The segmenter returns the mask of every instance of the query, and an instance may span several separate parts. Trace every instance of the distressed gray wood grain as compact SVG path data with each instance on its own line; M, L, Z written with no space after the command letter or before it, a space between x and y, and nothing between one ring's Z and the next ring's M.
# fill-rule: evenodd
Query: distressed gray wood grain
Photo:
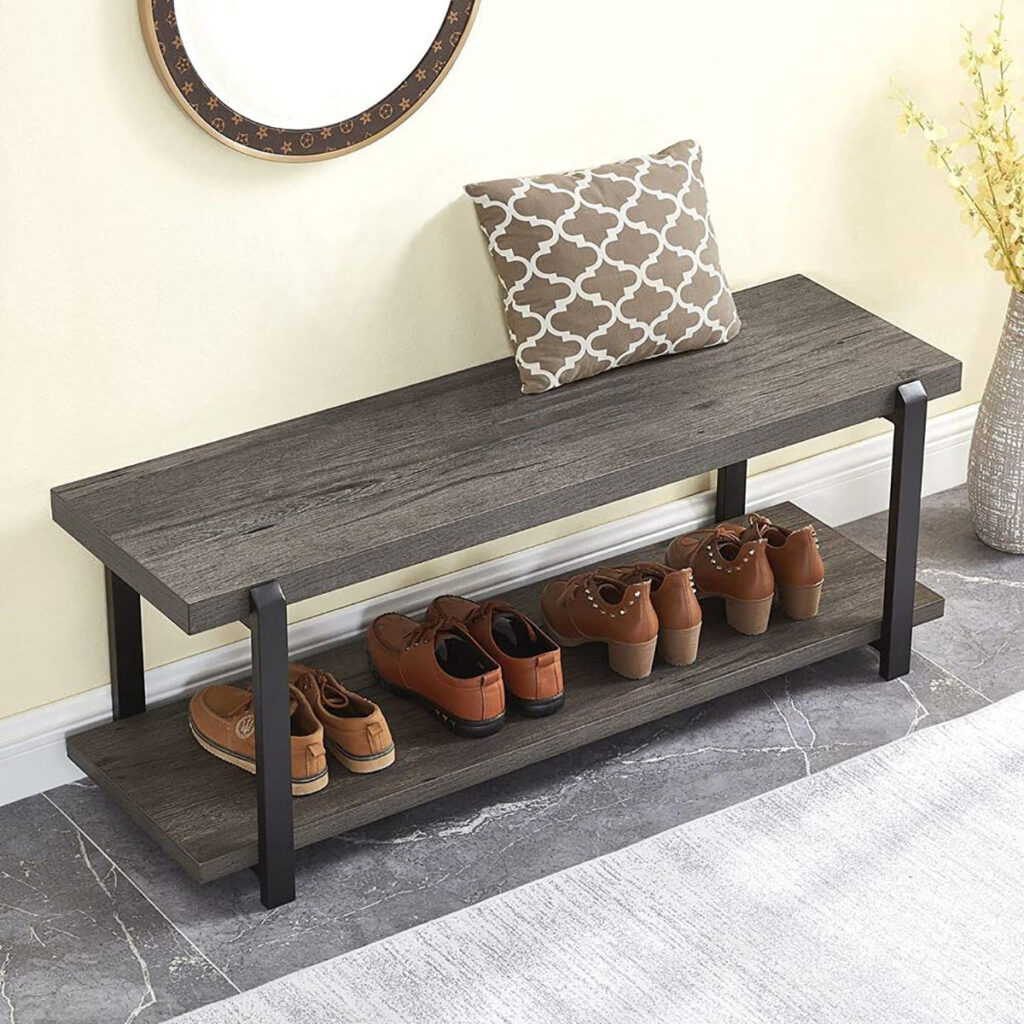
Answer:
M353 776L331 759L329 785L323 792L294 801L296 845L303 846L615 733L880 638L884 563L851 541L817 523L828 574L819 617L806 622L789 621L774 609L768 632L760 637L744 637L725 627L720 601L704 602L705 621L697 663L685 669L658 663L650 678L632 682L609 672L603 646L593 645L564 651L566 702L561 712L542 720L525 719L510 711L502 731L482 741L455 738L423 708L379 687L368 675L362 641L349 642L309 660L381 704L396 739L397 761L392 767L371 776ZM102 726L68 739L69 756L198 881L210 880L257 862L254 778L204 752L188 734L186 701L178 701L136 717ZM919 584L916 595L915 623L942 616L943 598ZM539 615L540 583L509 592L508 598L531 615ZM789 527L805 524L811 517L789 503L765 511L774 520ZM663 557L663 544L623 556L618 562Z
M803 277L795 276L737 293L744 329L729 345L639 364L537 396L521 396L512 359L502 360L58 488L51 495L54 519L188 633L245 617L250 587L277 578L289 602L308 597L666 484L679 479L892 412L897 384L920 377L932 399L959 390L960 362Z

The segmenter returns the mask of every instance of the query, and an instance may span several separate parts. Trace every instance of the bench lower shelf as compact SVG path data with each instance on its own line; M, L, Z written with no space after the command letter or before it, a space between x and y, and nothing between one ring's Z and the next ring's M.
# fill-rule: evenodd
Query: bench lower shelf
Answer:
M367 672L361 639L307 659L381 704L396 739L397 761L391 768L369 776L352 775L330 759L331 780L326 790L294 801L295 845L304 846L591 742L879 639L881 629L884 562L790 503L764 510L776 522L789 527L815 521L828 573L819 616L807 622L789 621L775 608L767 634L745 637L726 628L720 601L705 602L699 660L687 669L657 663L651 676L634 682L609 672L603 646L593 645L563 651L567 702L554 716L537 720L522 718L510 710L503 730L483 740L457 739L421 707L380 689ZM187 727L187 701L179 701L69 737L68 756L197 881L209 881L258 862L254 777L208 755L192 740ZM941 617L945 602L919 583L915 596L915 625ZM504 595L531 616L539 616L540 582ZM615 564L663 558L664 544L621 555Z

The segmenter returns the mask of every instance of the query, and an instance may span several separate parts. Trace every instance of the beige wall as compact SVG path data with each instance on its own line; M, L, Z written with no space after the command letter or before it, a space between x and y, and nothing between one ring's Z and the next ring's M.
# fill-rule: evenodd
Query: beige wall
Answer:
M857 4L591 0L485 0L465 51L435 96L407 124L357 154L318 164L288 167L240 156L205 136L164 95L141 44L133 0L0 0L0 423L2 427L0 717L106 683L101 567L48 520L49 486L499 357L507 351L496 290L462 183L487 177L561 169L657 149L684 136L700 139L724 264L737 288L800 270L965 360L965 392L936 406L940 412L977 400L993 351L1006 291L968 237L942 181L922 160L921 145L898 137L886 83L892 73L947 114L956 108L956 25L980 22L990 5L972 0L861 0ZM299 606L301 616L669 499L701 486L698 480ZM188 639L147 608L147 663L154 666L242 635L240 627ZM848 432L782 455L789 458L864 435Z

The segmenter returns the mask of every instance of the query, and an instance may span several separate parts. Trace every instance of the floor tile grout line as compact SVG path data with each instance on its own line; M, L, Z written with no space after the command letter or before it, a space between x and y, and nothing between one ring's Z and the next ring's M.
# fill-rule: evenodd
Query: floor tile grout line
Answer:
M932 667L947 675L970 692L974 694L990 705L997 702L963 679L959 675L923 654L914 647L914 654L919 657L925 662Z
M216 964L210 958L155 902L125 870L62 808L46 792L42 792L41 796L71 824L91 845L95 847L158 914L213 970L223 978L236 993L241 993L242 989Z

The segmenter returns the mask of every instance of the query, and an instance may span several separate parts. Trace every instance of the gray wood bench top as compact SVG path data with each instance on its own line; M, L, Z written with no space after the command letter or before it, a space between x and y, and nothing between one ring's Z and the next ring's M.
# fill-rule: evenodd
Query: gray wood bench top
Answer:
M737 293L744 329L726 346L650 361L540 395L522 396L512 359L505 359L56 488L51 493L53 519L187 633L196 633L248 615L250 587L277 578L289 602L299 600L647 490L849 425L892 413L898 384L919 378L933 399L959 390L960 362L802 276L794 276Z

